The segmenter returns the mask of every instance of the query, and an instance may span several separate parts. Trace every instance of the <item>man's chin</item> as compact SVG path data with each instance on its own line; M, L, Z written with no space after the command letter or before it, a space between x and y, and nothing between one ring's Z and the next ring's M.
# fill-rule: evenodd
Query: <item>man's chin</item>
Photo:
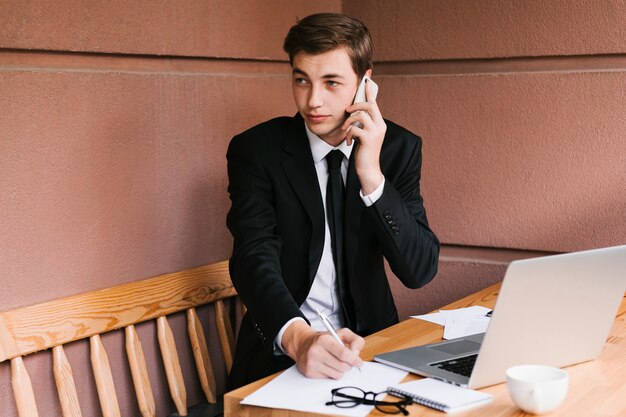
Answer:
M307 124L308 127L311 132L320 137L323 137L329 134L331 131L330 129L322 127L323 126L316 125L310 126L312 125Z
M341 132L340 128L337 127L331 128L318 125L314 125L312 126L307 123L309 130L316 135L326 142L332 144L336 143L337 144L341 142L345 137L345 132Z

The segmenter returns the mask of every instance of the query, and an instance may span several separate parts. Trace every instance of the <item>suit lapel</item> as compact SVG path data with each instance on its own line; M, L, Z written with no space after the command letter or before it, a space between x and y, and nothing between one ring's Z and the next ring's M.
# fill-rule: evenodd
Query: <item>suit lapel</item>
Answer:
M324 241L325 223L323 202L309 143L304 126L304 122L300 115L296 115L293 119L293 123L285 141L283 149L284 153L282 163L283 169L294 191L311 220L312 226L309 253L309 282L312 283L322 255ZM306 287L307 294L310 287Z

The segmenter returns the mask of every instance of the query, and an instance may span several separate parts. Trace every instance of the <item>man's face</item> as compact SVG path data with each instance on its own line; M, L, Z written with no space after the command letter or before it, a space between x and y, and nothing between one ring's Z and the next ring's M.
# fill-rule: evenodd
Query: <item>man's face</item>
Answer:
M325 53L313 55L301 52L296 55L293 60L292 83L293 93L296 105L300 114L304 119L309 129L329 144L336 146L345 138L346 132L340 129L347 116L345 109L352 104L358 85L359 79L353 68L348 54L345 49L339 48Z

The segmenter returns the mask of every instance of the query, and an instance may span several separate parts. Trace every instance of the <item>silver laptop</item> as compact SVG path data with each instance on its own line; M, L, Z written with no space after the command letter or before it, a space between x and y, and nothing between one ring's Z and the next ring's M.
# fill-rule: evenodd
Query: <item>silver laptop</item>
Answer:
M561 367L595 359L600 355L626 289L626 245L594 250L515 261L510 264L506 272L487 333L380 354L375 357L376 361L421 375L436 378L456 385L475 389L504 382L506 368L521 364L542 364Z

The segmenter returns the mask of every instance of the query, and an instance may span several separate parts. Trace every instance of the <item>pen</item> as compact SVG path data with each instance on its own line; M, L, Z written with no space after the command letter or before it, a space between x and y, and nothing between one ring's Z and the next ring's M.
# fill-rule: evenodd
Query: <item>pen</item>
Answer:
M316 308L315 311L318 317L319 318L326 329L341 345L345 345L339 337L332 325L329 321L327 317L318 310Z
M318 317L321 321L324 326L331 336L332 335L335 339L335 340L343 346L345 346L345 345L339 337L332 325L329 321L327 317L318 310L316 308L315 311ZM360 370L361 372L361 368L356 368Z

